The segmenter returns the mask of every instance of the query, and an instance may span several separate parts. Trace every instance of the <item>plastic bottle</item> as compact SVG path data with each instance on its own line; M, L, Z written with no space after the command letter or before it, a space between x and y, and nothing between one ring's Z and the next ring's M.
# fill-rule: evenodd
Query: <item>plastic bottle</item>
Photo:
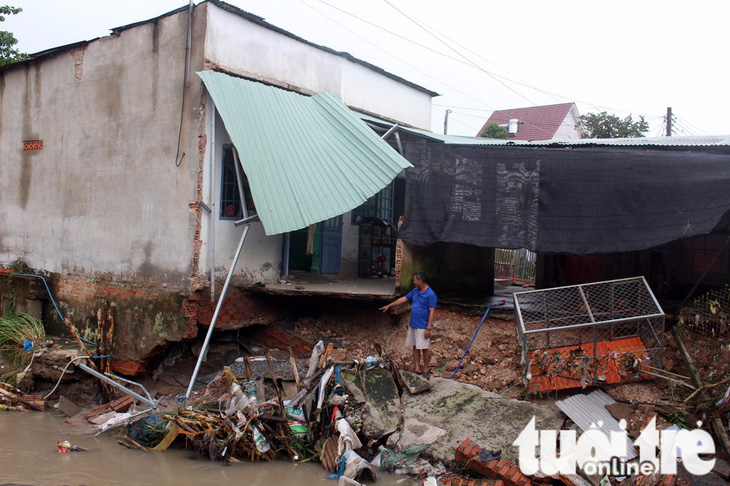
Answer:
M245 386L246 390L246 394L249 400L249 405L250 409L256 412L258 408L257 393L257 387L254 381L248 381Z
M258 451L263 454L270 450L270 444L268 440L260 430L258 424L252 425L254 443Z

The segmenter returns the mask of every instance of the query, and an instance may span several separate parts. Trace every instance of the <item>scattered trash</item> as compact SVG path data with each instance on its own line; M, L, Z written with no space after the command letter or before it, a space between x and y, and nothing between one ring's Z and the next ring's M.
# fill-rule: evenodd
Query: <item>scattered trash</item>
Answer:
M62 441L58 441L57 444L58 452L63 453L81 451L86 451L86 449L81 448L75 445L72 445L67 439Z

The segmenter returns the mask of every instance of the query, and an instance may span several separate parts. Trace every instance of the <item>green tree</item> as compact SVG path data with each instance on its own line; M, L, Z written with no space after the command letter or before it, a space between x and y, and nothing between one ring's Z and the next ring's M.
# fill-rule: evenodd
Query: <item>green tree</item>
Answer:
M14 46L19 42L10 31L0 31L0 66L1 66L23 60L29 57L27 54L19 52ZM14 15L23 12L21 8L6 5L4 6L0 6L0 22L4 21L6 15Z
M583 138L632 138L645 137L644 132L648 131L649 127L643 116L640 116L638 121L634 121L631 115L622 120L615 115L611 115L604 111L598 114L590 113L580 116L580 125Z
M479 137L499 139L509 139L508 131L506 127L500 126L496 123L491 123L482 129L479 134Z

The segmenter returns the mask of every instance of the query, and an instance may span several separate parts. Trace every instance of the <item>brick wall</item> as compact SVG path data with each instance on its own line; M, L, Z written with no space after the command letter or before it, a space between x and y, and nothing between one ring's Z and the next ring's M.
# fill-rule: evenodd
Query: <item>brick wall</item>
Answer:
M210 325L217 303L209 300L209 289L204 288L185 298L177 292L168 292L159 287L145 286L131 282L122 282L76 276L53 277L52 291L63 312L85 338L95 341L98 333L97 310L108 302L113 310L115 324L112 351L112 370L131 377L142 372L149 361L171 343L190 340L199 336L200 330ZM277 308L264 297L234 288L230 288L220 310L216 324L216 331L233 330L259 324L271 324L278 316Z

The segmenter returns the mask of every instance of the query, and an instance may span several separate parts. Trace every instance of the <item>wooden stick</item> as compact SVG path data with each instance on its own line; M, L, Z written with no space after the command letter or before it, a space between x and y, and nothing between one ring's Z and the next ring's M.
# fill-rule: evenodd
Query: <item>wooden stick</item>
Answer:
M290 345L288 348L289 354L289 358L292 368L295 380L296 386L298 391L300 390L302 386L301 384L297 366L293 353L292 348Z
M138 443L126 435L121 439L129 444L136 449L140 450L145 453L149 452L149 450ZM123 445L127 445L122 443L122 442L123 441L117 441Z
M243 358L245 359L244 360L246 371L247 380L249 381L253 381L253 375L249 357L247 356Z
M328 343L326 347L325 351L322 356L319 363L319 368L322 368L327 360L327 359L333 351L334 347L333 343Z
M17 395L0 388L0 394L4 395L8 397L12 400L15 400L20 403L36 411L43 411L44 409L33 404L33 403L26 400Z
M684 400L685 404L687 402L703 389L705 389L724 384L730 382L730 378L727 378L719 382L711 384L704 384L699 388L698 388L689 396Z

